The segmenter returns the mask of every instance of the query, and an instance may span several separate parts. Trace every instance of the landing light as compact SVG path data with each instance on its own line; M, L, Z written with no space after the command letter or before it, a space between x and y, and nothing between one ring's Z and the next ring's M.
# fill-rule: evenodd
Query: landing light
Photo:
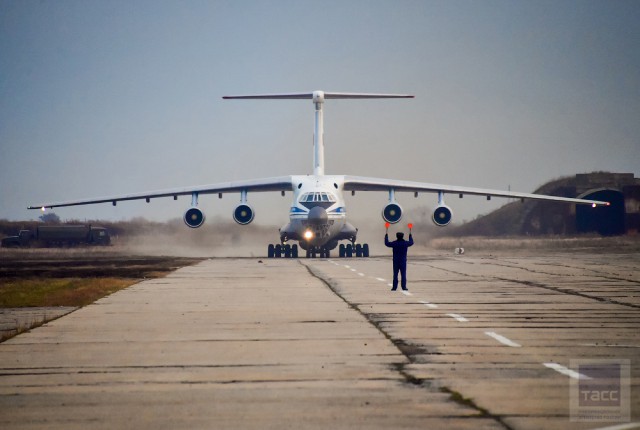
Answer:
M592 205L593 208L596 208L597 206L596 202L595 204L594 202Z
M385 223L385 228L389 229L388 228L390 227L390 223L388 222Z
M304 232L304 238L307 240L309 240L313 238L313 232L310 230L308 230Z
M44 212L46 211L46 207L44 205L42 208L41 206L41 211Z
M413 224L411 223L409 223L408 226L409 229L412 229L413 228Z

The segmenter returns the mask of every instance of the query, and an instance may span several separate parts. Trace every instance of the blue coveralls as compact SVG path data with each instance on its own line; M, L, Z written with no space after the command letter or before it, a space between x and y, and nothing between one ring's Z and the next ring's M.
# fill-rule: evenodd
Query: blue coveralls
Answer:
M408 247L412 246L414 243L411 233L407 242L403 239L390 242L388 238L388 234L385 234L385 246L393 248L393 285L392 290L396 290L398 285L398 272L400 272L402 277L401 286L403 290L407 290L406 283L406 273L407 253Z

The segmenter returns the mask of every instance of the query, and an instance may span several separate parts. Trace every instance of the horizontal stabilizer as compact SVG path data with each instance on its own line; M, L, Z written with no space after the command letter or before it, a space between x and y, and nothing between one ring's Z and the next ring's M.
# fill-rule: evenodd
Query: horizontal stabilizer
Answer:
M224 96L223 99L287 99L313 99L319 95L324 99L370 99L393 98L414 98L414 95L398 94L388 94L366 93L347 93L331 92L313 91L315 92L301 93L290 93L272 94L250 95Z
M324 175L324 155L323 132L323 105L326 99L380 99L403 98L414 98L414 95L398 94L359 93L325 92L318 90L317 91L302 93L282 93L272 94L250 95L223 96L223 99L264 99L287 100L292 99L296 100L303 99L308 99L312 100L315 107L314 138L314 174L319 176Z

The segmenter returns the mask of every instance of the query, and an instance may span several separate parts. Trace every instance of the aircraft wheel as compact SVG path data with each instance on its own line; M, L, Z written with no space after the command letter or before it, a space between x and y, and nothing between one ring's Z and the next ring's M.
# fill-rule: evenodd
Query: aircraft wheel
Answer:
M274 251L274 246L273 244L269 244L268 247L268 258L274 258L275 250Z
M325 250L325 258L330 258L330 250L326 249L328 250Z
M281 245L275 245L274 249L275 253L275 258L280 258L282 255L282 249Z
M361 258L362 256L362 248L361 244L356 244L355 247L355 253L357 258Z
M353 257L353 247L351 244L347 244L345 248L345 255L348 259L349 258Z
M286 258L290 258L291 256L291 246L287 244L285 245L283 245L284 257Z
M369 246L368 244L364 244L362 248L363 256L363 257L368 258L370 254L369 253Z
M293 244L291 248L291 257L294 258L298 258L298 245Z
M311 258L312 254L311 249L307 249L306 252L306 258Z
M344 244L340 244L339 247L339 256L340 258L344 258L345 256L345 248Z

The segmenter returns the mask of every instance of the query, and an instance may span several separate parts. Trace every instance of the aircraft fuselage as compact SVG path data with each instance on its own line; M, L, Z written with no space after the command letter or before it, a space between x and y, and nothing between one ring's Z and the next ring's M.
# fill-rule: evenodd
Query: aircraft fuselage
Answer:
M348 240L355 242L357 230L346 221L346 211L343 193L344 177L331 175L309 175L305 176L292 176L293 199L289 214L289 222L280 229L280 238L283 243L293 239L297 241L304 250L312 247L330 250L335 248L340 240Z

